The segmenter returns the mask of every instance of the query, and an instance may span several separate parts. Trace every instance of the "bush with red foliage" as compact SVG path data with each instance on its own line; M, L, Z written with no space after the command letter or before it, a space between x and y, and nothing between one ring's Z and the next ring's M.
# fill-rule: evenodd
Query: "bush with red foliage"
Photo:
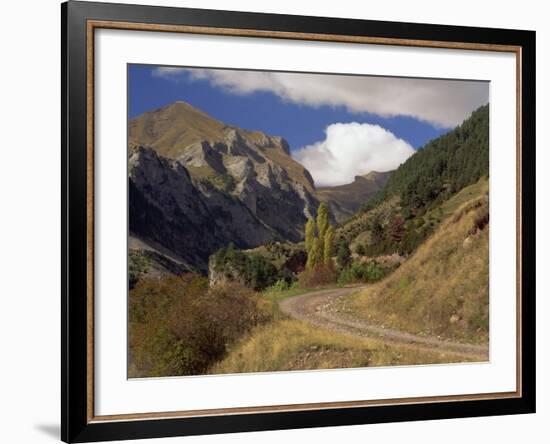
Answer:
M310 270L306 270L299 274L298 278L300 287L305 288L312 288L324 286L334 284L337 279L337 273L332 262L327 264L317 264L314 268Z

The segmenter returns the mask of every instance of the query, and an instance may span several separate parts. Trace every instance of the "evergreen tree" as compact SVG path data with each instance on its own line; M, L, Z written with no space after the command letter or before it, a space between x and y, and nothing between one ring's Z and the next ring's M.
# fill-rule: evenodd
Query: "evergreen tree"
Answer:
M415 210L430 205L436 198L445 199L465 187L476 182L483 176L489 176L489 106L485 105L473 112L469 118L453 130L429 142L403 163L391 175L384 188L369 200L361 211L369 211L384 201L388 197L396 195L400 196L403 213L406 218L414 216Z
M348 243L345 241L341 241L338 246L337 253L337 262L340 267L343 267L347 265L350 259L351 254Z
M368 226L370 233L370 244L373 245L377 244L383 239L384 235L384 230L382 226L382 216L380 213L376 213L369 221Z

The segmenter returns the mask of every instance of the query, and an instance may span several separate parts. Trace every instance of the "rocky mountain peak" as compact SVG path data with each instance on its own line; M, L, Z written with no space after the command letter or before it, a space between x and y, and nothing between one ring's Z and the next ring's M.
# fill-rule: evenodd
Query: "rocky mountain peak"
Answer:
M129 131L130 144L149 147L160 157L177 163L187 171L195 186L202 186L206 183L244 204L259 223L268 227L282 239L297 241L303 238L303 228L308 217L314 215L319 204L315 196L313 181L308 171L291 157L288 143L281 137L271 136L259 131L251 131L227 125L184 102L177 102L163 108L143 114L130 122Z

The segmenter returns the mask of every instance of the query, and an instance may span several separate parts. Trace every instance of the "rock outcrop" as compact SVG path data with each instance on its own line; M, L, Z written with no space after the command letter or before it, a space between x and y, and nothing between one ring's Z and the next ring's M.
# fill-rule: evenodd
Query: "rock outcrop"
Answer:
M163 158L152 149L137 147L129 155L129 224L130 234L139 238L143 241L161 245L171 252L173 256L195 269L205 272L210 254L231 242L241 248L251 248L277 238L277 233L254 215L245 204L238 199L218 189L207 181L193 181L187 170L180 162Z

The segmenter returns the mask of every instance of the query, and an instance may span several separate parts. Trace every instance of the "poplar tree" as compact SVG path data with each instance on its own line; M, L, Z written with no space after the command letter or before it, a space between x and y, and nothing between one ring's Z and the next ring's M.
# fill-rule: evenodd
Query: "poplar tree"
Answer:
M319 239L320 239L322 244L324 244L324 237L329 225L328 211L328 207L325 203L321 203L318 209L317 214L317 226Z
M334 247L333 247L335 232L334 227L329 222L328 206L322 202L318 209L316 220L312 219L308 220L305 227L305 247L307 255L306 269L311 270L318 265L325 263L329 263L333 253Z
M315 220L311 219L309 219L306 224L305 229L305 248L308 255L309 256L316 234L316 227Z
M313 250L312 255L314 259L314 267L323 263L324 247L324 242L320 237L316 237L313 244Z
M306 267L309 271L315 268L319 254L319 242L317 237L315 237L312 241L311 246L308 252L307 257Z
M324 264L329 264L333 255L333 248L335 231L333 226L331 225L330 225L325 234L324 243Z

